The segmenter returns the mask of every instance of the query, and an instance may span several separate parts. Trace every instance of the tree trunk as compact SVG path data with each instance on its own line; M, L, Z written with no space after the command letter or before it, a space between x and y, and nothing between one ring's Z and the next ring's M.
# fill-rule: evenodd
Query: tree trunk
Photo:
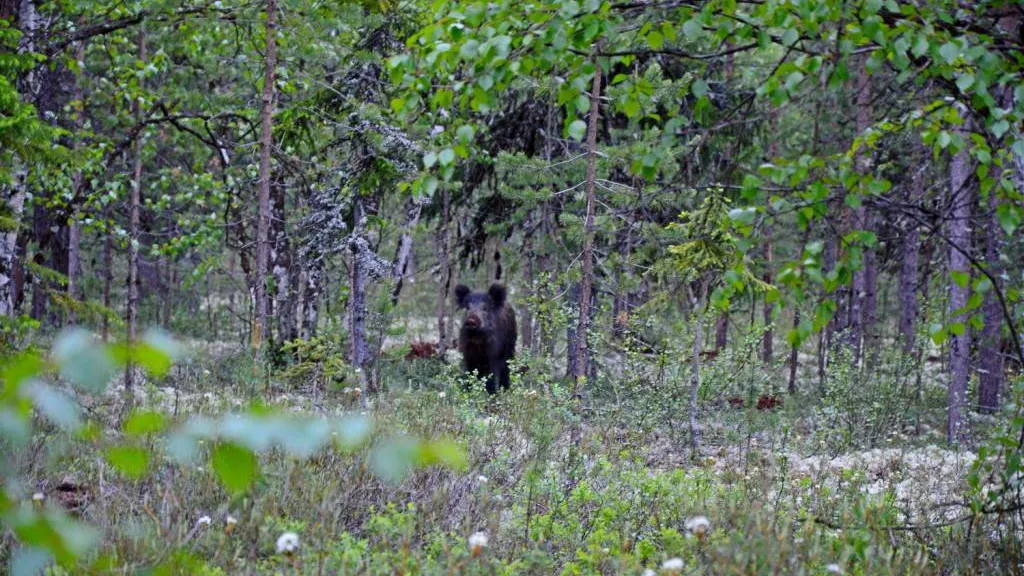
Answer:
M5 204L11 219L15 226L0 233L0 315L11 319L16 315L15 310L15 280L17 263L18 243L18 229L26 200L27 172L20 164L16 169L13 183L9 186L0 186Z
M534 278L535 256L533 237L534 231L530 227L533 214L531 213L526 223L526 228L529 229L524 238L522 254L524 261L522 282L525 288L523 300L519 308L520 317L521 349L526 350L532 350L534 334L534 319L528 301L534 295Z
M140 219L144 131L140 130L133 143L133 175L132 179L129 222L129 260L127 318L127 343L129 352L125 373L125 390L130 404L133 392L134 372L133 348L136 344L139 294L139 263ZM144 28L139 30L138 43L138 62L146 62L146 37ZM132 103L133 112L137 122L141 123L143 115L140 99L136 98Z
M74 306L79 294L78 286L81 269L80 259L81 237L81 230L78 214L74 204L82 192L82 170L75 170L72 181L72 189L73 195L68 234L68 268L66 272L68 277L67 294L71 302L72 307L68 310L68 324L76 324L76 318ZM84 124L84 92L80 77L75 82L74 98L79 104L79 108L75 112L75 122L74 149L80 149L81 143L80 133ZM85 54L85 41L76 43L75 56L77 61L84 62Z
M406 210L405 219L402 225L401 232L392 265L391 273L392 289L391 300L392 306L397 305L412 256L413 248L413 232L419 220L426 198L411 198Z
M716 320L715 345L715 349L720 352L726 348L728 340L728 333L729 311L721 311Z
M862 247L861 268L854 272L851 300L849 341L853 348L855 357L858 361L866 346L873 346L869 333L873 332L877 305L877 274L873 247ZM856 125L858 136L863 136L872 125L872 115L871 104L872 94L870 77L863 63L857 72ZM864 202L854 212L854 229L872 232L875 226ZM871 171L871 152L863 146L856 157L856 166L859 173L864 176Z
M797 393L797 385L796 381L799 356L799 346L795 344L791 346L788 363L789 369L789 375L787 389L790 395ZM809 225L802 235L800 247L800 255L804 255L812 229ZM799 328L801 321L801 312L798 303L794 310L794 314L792 327L795 331Z
M959 327L960 334L952 333L950 337L950 378L948 386L948 416L947 439L950 443L958 443L966 439L966 430L962 419L967 407L967 395L970 373L970 356L971 336L966 314L959 312L967 305L970 285L969 281L970 269L968 258L962 252L970 249L971 234L970 223L973 194L971 188L972 169L969 148L970 122L964 109L960 111L966 122L960 130L965 142L964 148L953 156L951 168L951 184L949 196L950 217L947 223L947 235L951 244L949 256L950 284L949 309L950 316L949 321Z
M840 317L842 313L842 299L837 290L833 297L835 301L835 312L832 318L821 333L818 351L818 369L819 387L823 388L826 382L829 356L832 352L835 333L840 329L841 322ZM838 244L837 233L831 225L824 231L825 237L824 248L822 258L822 273L827 274L835 269L838 253Z
M587 136L586 209L584 224L584 236L583 245L578 324L575 342L570 343L576 348L576 364L573 374L575 378L574 397L578 403L581 399L580 383L587 373L588 343L588 332L590 325L593 271L594 215L596 199L597 134L602 78L601 65L594 59L594 76L592 90L590 97L590 109Z
M916 322L918 310L917 292L919 271L920 235L917 222L907 222L907 229L903 230L901 267L899 278L900 325L900 333L904 354L908 357L913 356L916 346ZM925 168L921 167L915 170L908 193L910 203L920 200L923 196Z
M367 198L362 195L357 195L354 201L354 222L348 248L352 255L350 270L350 291L348 304L349 312L349 336L351 343L351 357L350 362L357 372L359 382L364 394L369 393L370 380L368 370L370 359L370 352L366 322L368 310L367 299L369 267L374 265L371 261L372 256L369 244L365 237L365 229L367 214Z
M104 212L104 220L107 227L104 231L104 238L102 252L102 275L103 279L102 298L102 302L104 309L104 313L102 321L102 338L104 342L109 341L110 331L109 311L111 310L111 289L113 281L113 234L110 228L110 219L108 215L108 211L105 207Z
M627 265L633 251L633 216L631 212L626 215L621 234L618 242L620 263L616 268L616 289L612 313L613 320L612 335L613 339L621 339L625 334L629 324L631 310L630 291L624 287ZM636 181L633 188L639 190L642 185Z
M276 0L267 0L266 5L264 81L262 95L258 206L256 250L256 271L254 281L254 309L255 321L252 334L252 347L256 350L260 350L267 332L268 302L266 286L269 264L269 241L271 202L271 167L273 140L272 129L275 88L276 58L276 35L277 13Z
M441 197L441 212L434 240L435 254L438 262L439 274L439 288L437 296L436 313L439 353L442 358L445 356L448 344L447 339L447 327L446 323L452 277L449 253L449 222L451 217L450 212L450 193L447 186L442 186Z
M691 358L691 374L688 405L689 417L689 427L691 446L691 458L696 459L699 453L700 443L698 420L698 395L700 384L700 356L703 345L703 317L702 313L707 297L710 282L706 279L702 279L699 290L699 294L694 294L692 287L688 287L693 316L694 337Z
M985 413L994 413L998 407L1003 383L1003 357L1001 353L1001 331L1003 320L1002 309L991 288L984 296L982 307L984 325L980 335L979 349L980 353L979 388L979 409ZM996 210L998 201L994 192L989 192L988 207L991 213L987 227L983 225L984 231L985 261L991 275L998 282L1002 274L999 258L1002 245L1001 228L996 215Z
M762 350L761 359L764 364L770 365L773 360L774 329L770 327L773 322L773 312L774 306L766 297L763 305L762 314L765 330L762 341ZM766 223L762 233L764 263L763 280L766 284L771 284L773 280L773 232L771 223ZM769 113L769 126L770 134L767 148L768 162L774 162L778 155L778 139L774 136L777 126L777 118L778 112L776 108L772 107Z
M286 205L286 193L283 185L272 186L272 221L271 226L272 240L271 244L274 282L276 292L273 307L276 326L278 345L298 338L297 311L298 302L297 291L297 283L294 274L293 254L286 227L287 214Z

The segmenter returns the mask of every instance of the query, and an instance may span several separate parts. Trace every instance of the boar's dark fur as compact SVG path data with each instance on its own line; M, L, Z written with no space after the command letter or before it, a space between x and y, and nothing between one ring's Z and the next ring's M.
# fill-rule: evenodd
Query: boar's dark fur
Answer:
M463 367L466 372L474 372L480 377L486 377L486 388L489 394L497 393L498 386L508 390L510 384L510 372L508 363L514 356L517 337L517 328L514 310L508 305L506 288L500 284L492 284L487 292L473 292L466 285L455 286L455 301L459 308L465 311L459 335L459 347L463 357Z

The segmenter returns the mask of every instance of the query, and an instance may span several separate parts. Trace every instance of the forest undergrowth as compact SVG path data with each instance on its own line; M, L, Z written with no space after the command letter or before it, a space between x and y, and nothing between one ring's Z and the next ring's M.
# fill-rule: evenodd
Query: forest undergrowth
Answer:
M91 421L105 432L94 437L41 427L20 455L21 495L38 507L61 507L101 530L102 541L87 564L98 574L106 563L122 573L279 574L644 574L926 574L1018 572L1019 523L1013 518L971 514L965 495L975 451L945 446L941 430L944 389L941 383L924 387L921 396L894 381L856 382L852 368L837 364L828 376L828 390L812 395L775 396L763 366L745 368L742 358L724 355L705 365L700 397L703 446L692 454L685 424L687 380L669 369L631 370L630 362L658 366L657 360L642 354L624 354L616 362L625 378L595 382L580 416L559 380L545 377L545 358L523 358L512 391L490 399L479 389L466 391L467 376L437 359L406 359L407 346L388 350L380 373L385 391L371 399L341 378L320 386L288 378L288 370L268 379L255 376L250 354L233 344L191 342L192 355L161 378L144 381L133 394L133 414L160 413L173 423L253 409L249 399L259 398L258 411L308 418L365 414L376 422L370 445L387 435L450 439L466 453L461 466L421 468L404 474L380 474L380 452L326 448L304 460L274 449L260 457L260 473L248 492L234 495L220 484L215 466L181 465L168 456L172 448L153 438L145 441L152 457L147 473L131 479L107 462L128 398L120 386L81 401ZM908 412L897 400L912 393L909 403L924 409ZM78 574L80 568L54 568L53 574ZM778 405L765 406L764 397L779 398ZM801 370L810 387L813 371Z

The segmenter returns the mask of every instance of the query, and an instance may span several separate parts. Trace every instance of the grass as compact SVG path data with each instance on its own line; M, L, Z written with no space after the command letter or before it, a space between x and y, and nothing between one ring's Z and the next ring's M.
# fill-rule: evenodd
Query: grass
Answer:
M261 461L261 476L244 496L227 493L207 465L181 466L166 458L168 447L148 438L153 464L143 477L131 480L113 470L101 454L117 435L110 432L86 439L42 427L14 465L26 481L20 494L44 493L46 507L74 502L75 514L104 531L99 553L88 560L97 572L105 563L126 574L157 566L173 574L637 574L642 572L700 574L898 574L1011 573L1018 571L1020 534L1015 518L982 517L961 523L966 480L974 453L947 450L936 433L915 434L914 415L902 412L903 404L872 402L898 384L880 379L870 385L836 376L830 394L786 397L784 405L768 412L729 404L727 397L763 391L742 378L745 368L707 367L701 397L704 446L697 456L690 454L685 419L685 379L669 370L621 371L633 377L592 383L582 422L543 358L529 359L530 371L518 377L511 392L494 399L464 389L457 368L434 361L389 361L382 374L387 391L366 402L341 384L318 388L276 381L269 394L253 384L253 372L245 354L204 353L139 394L138 401L173 418L238 410L255 391L272 407L301 416L367 411L377 422L374 444L398 434L455 440L469 455L464 470L427 466L394 483L377 476L371 452L327 449L304 461L273 451ZM123 395L116 389L89 406L92 418L114 431ZM300 540L294 553L278 552L277 539L290 531ZM941 390L935 387L918 403L925 407L942 405ZM710 529L694 531L694 519L706 518ZM580 445L572 443L572 428L581 428ZM942 429L926 408L925 423ZM889 433L874 433L875 423L883 423Z

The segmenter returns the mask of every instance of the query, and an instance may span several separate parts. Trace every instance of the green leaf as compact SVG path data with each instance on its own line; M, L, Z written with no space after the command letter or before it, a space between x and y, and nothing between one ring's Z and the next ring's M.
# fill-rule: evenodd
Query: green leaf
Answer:
M18 355L3 367L2 374L2 378L8 391L13 391L17 390L21 383L30 379L38 375L41 371L43 367L42 361L37 354L30 352L25 352Z
M646 37L647 42L651 49L656 50L661 50L664 44L664 38L661 32L655 30L651 30Z
M700 35L703 31L703 27L701 23L695 19L692 19L683 24L683 32L686 37L692 39Z
M744 225L753 225L757 212L755 208L751 207L746 207L744 208L735 208L730 210L728 214L729 218L734 221Z
M423 163L425 168L428 169L437 163L438 155L432 151L425 154L423 158Z
M970 274L967 272L956 270L951 270L950 275L955 284L961 288L966 288L970 281Z
M461 45L459 51L460 57L466 60L472 60L477 57L478 53L479 42L474 39L469 39Z
M441 151L438 157L439 162L441 166L447 166L453 163L455 159L455 153L453 149L449 148L445 148L445 149Z
M945 60L947 64L951 64L959 57L960 49L956 44L950 43L944 43L939 49L940 56Z
M466 469L467 465L467 456L464 450L456 443L448 440L438 440L420 445L417 457L417 464L421 466L442 465L453 469L457 471L462 471Z
M922 33L917 35L915 42L911 50L913 55L916 57L920 57L927 53L930 45L926 34Z
M459 142L466 144L470 143L473 139L475 132L473 127L469 125L464 125L459 127L456 131L456 136Z
M167 333L152 328L144 335L142 343L136 347L133 359L152 376L156 378L164 376L170 368L174 360L181 356L182 351L180 346Z
M955 322L948 327L949 332L955 336L963 336L966 332L966 327L964 323L960 322Z
M956 82L957 87L963 92L966 92L970 87L974 85L975 79L972 74L962 74L957 77Z
M1008 204L1002 204L997 207L996 214L1001 227L1008 236L1012 236L1019 226L1021 218L1015 207Z
M373 429L373 423L369 418L362 416L351 416L345 418L336 424L335 428L336 440L344 450L352 450L362 445L368 440Z
M246 449L231 443L220 443L211 457L211 466L226 489L233 494L241 494L246 491L258 475L259 466L256 455Z
M798 31L794 28L788 28L784 33L782 39L783 45L788 47L794 45L799 39L799 35Z
M434 176L428 176L423 180L421 189L423 194L427 197L433 197L434 194L439 184L438 179Z
M376 447L371 454L371 466L375 474L386 482L395 483L405 478L412 469L418 452L418 443L413 439L406 436L402 436L390 440Z
M1009 123L1006 119L1002 119L997 121L993 124L991 129L994 136L999 139L1008 131L1009 127Z
M138 479L142 477L148 468L149 462L149 454L144 448L136 446L114 446L107 449L105 455L106 460L117 470L122 474L131 479Z
M802 72L798 71L794 71L788 75L785 81L784 85L786 89L791 91L795 89L803 80L805 76Z
M126 435L131 436L140 436L152 434L162 431L166 425L166 418L162 413L154 411L136 410L125 422L123 427Z
M577 141L582 141L585 135L587 129L587 125L583 120L577 119L571 122L568 128L568 133L571 138Z
M59 367L60 377L89 392L100 392L115 374L116 366L112 358L99 344L94 342L92 336L83 329L74 328L62 332L54 343L52 354Z
M63 429L71 431L77 430L81 425L81 420L78 404L63 392L38 380L28 382L27 391L32 398L35 407L49 420Z
M590 107L590 98L585 94L581 93L576 96L574 103L576 112L580 114L585 114L589 111Z
M11 570L11 576L37 576L41 574L45 574L46 567L53 563L54 559L53 555L44 549L36 546L22 546L15 552L10 564Z
M698 79L692 83L691 82L690 89L692 94L697 97L700 98L704 97L708 92L708 86L706 82L702 79Z

